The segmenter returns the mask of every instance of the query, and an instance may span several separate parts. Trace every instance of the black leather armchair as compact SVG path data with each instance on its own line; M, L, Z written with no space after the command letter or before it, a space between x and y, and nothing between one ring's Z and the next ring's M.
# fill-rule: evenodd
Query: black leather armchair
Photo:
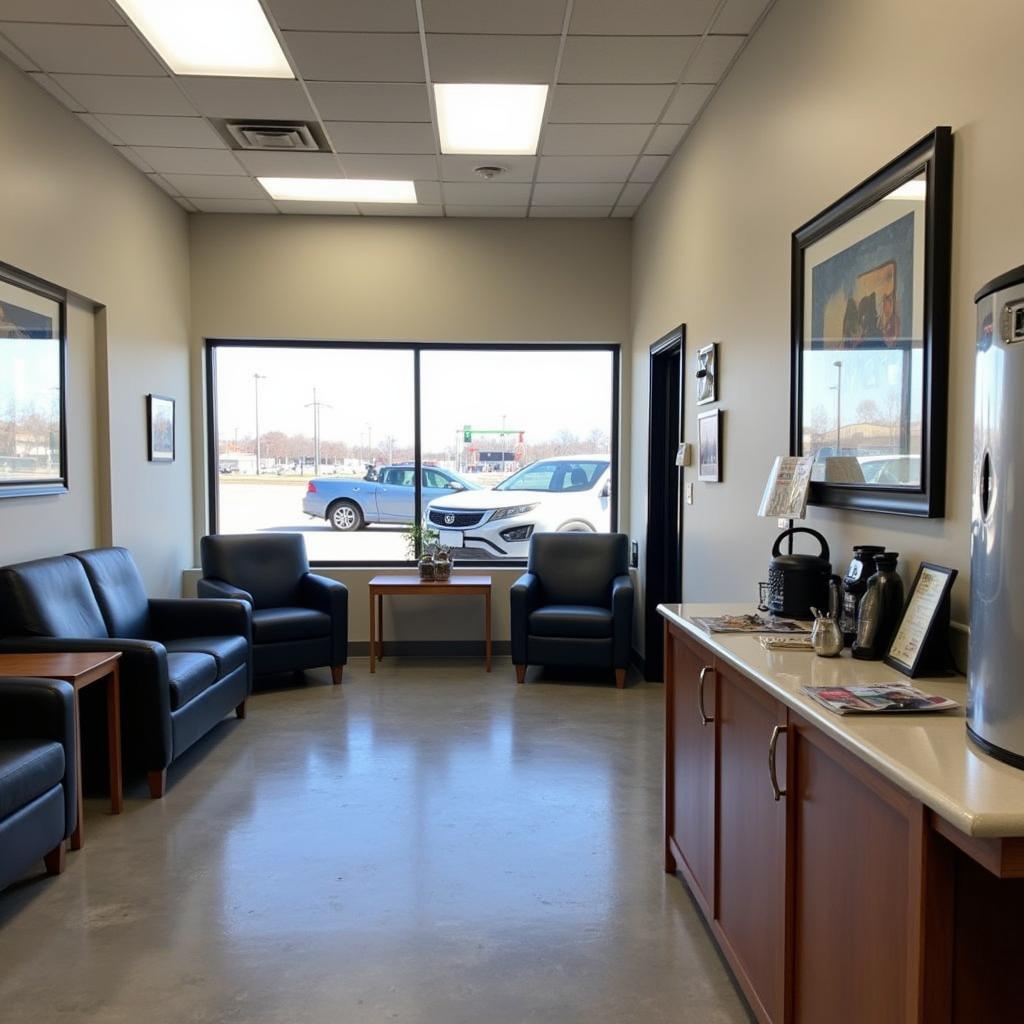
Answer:
M0 568L0 621L6 634L0 642L0 651L120 651L123 734L128 764L146 770L152 797L164 795L167 766L233 710L243 719L252 679L250 607L242 601L200 601L196 599L148 599L131 554L123 548L89 550Z
M198 594L203 598L228 597L245 600L252 608L254 655L254 672L256 676L330 666L334 684L340 684L347 659L348 618L348 589L343 583L310 573L304 540L300 534L212 535L201 538L202 577L198 583Z
M512 660L516 667L517 682L524 683L527 665L578 665L614 668L618 688L624 687L631 651L633 604L633 586L628 573L628 538L623 534L565 533L535 533L531 540L527 573L520 577L511 589L511 634Z
M36 679L9 678L0 680L0 890L23 875L35 860L43 859L48 873L55 876L64 870L65 841L75 828L77 811L77 754L75 742L74 690L67 682Z

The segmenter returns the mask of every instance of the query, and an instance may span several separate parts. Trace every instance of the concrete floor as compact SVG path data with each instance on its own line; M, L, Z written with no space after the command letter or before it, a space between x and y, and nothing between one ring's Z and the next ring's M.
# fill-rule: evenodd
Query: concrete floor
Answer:
M0 1022L92 1024L321 1024L403 1021L418 1024L626 1024L748 1022L745 1010L681 883L661 871L662 688L648 683L629 688L548 682L516 687L508 660L499 659L489 677L475 661L385 661L376 676L357 658L339 691L313 672L306 687L255 696L246 722L227 721L171 769L168 795L155 803L133 786L123 817L109 817L101 799L87 803L87 847L69 856L67 872L57 879L33 878L0 895Z

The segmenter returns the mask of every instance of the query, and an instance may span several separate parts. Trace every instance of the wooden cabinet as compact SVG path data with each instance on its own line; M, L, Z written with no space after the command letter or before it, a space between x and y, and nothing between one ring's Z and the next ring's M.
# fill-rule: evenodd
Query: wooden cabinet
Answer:
M665 810L666 830L665 867L668 872L681 871L706 915L711 914L714 899L715 767L715 739L714 714L716 691L713 661L699 645L666 626L665 651L666 667L665 678L666 726L669 737L665 784Z

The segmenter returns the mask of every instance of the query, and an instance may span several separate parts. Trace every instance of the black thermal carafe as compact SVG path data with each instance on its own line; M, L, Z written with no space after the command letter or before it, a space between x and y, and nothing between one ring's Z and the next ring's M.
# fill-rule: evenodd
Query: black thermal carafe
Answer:
M896 571L898 552L886 552L872 556L877 570L868 580L866 592L860 602L858 614L857 634L852 649L852 657L864 660L879 660L885 656L901 619L904 602L903 582Z
M854 555L843 579L842 602L840 624L846 645L852 644L856 638L858 607L866 591L868 579L872 574L874 569L873 557L885 552L884 546L872 545L855 545L853 549Z

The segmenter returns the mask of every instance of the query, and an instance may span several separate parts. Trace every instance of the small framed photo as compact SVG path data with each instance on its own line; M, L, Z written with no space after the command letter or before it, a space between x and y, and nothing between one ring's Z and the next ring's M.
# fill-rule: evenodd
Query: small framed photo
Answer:
M698 414L698 480L706 482L721 482L721 475L720 427L721 421L721 410L715 410Z
M717 353L718 343L712 343L698 350L695 375L697 384L697 390L696 405L703 405L712 403L717 400L717 380L718 376Z
M958 573L956 569L922 562L908 597L901 620L884 661L888 665L913 678L923 671L941 671L949 664L948 637L950 610L950 592Z
M147 397L148 457L150 462L173 462L175 458L175 399L150 393Z

